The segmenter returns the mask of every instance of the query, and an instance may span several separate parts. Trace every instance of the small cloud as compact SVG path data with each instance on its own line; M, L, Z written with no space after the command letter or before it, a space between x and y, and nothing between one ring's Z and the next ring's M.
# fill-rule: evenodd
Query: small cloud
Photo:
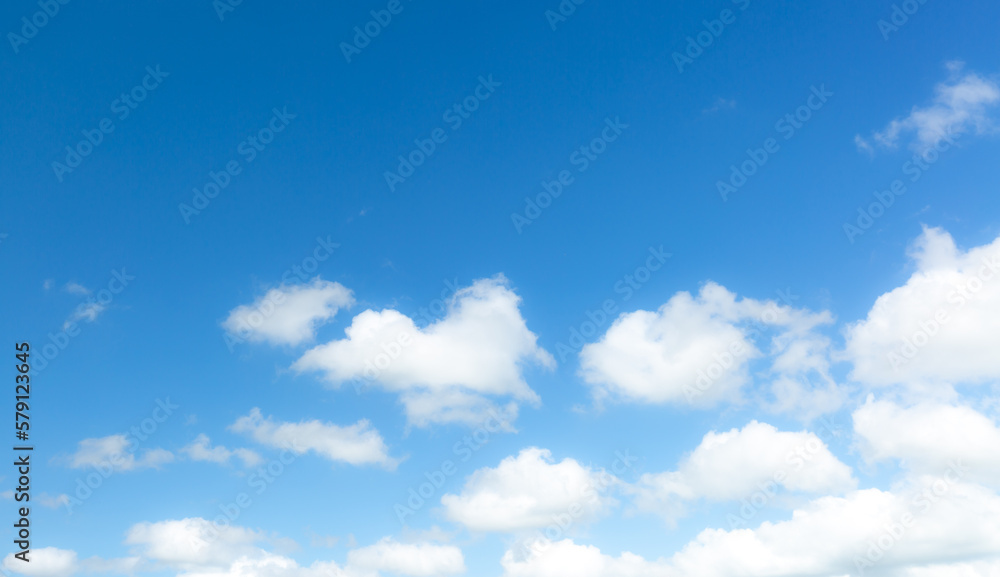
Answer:
M70 501L70 497L64 493L53 497L45 493L40 493L37 498L38 502L43 506L49 508L56 509L60 507L68 505Z
M930 105L913 107L907 116L893 120L883 129L872 134L871 140L881 148L894 149L907 134L912 137L911 148L918 152L923 152L943 141L950 141L956 137L967 133L980 134L994 132L996 128L992 110L1000 101L1000 86L994 81L972 72L959 76L964 66L963 62L956 61L946 64L950 79L935 86L935 96ZM854 139L860 150L867 151L874 147L867 139L858 136Z
M712 106L703 110L703 114L710 114L718 112L722 110L730 110L735 108L737 102L733 99L726 99L721 97L716 99Z
M227 464L233 456L242 460L245 466L252 467L262 462L262 457L253 451L245 448L238 448L234 450L230 450L223 446L219 445L212 447L208 435L200 434L192 443L180 450L194 461L207 461L219 464Z
M107 307L95 301L80 304L65 322L63 326L64 330L72 323L84 320L91 323L95 321L99 315L107 309Z
M118 434L100 438L90 438L80 441L76 453L69 457L69 466L76 469L89 468L108 469L119 472L149 468L158 469L161 465L174 461L174 455L170 452L163 449L152 449L144 450L138 459L135 454L135 440L131 440L125 435Z
M51 289L54 285L54 280L52 279L46 279L43 283L43 289L47 291Z
M88 295L91 291L85 287L77 283L73 282L68 282L64 287L65 291L71 294L84 295Z

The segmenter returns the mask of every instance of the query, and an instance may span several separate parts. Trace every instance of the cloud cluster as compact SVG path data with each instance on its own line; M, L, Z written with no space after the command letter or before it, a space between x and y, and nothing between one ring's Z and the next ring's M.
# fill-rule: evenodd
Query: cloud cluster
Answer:
M656 311L639 311L622 314L598 341L584 346L580 354L582 378L590 385L596 400L610 399L655 404L669 403L707 408L723 401L738 402L743 398L743 390L751 381L750 364L753 359L768 356L775 379L774 392L781 407L791 409L804 404L821 412L835 408L839 402L835 384L829 374L828 339L815 332L815 328L833 322L828 312L814 313L769 301L740 298L718 284L709 281L695 297L687 292L678 292ZM806 377L810 375L822 382L829 398L822 399L827 406L819 408L814 401L805 398L815 386Z
M465 572L464 556L458 547L427 542L401 543L387 537L372 545L351 550L346 564L341 566L332 561L317 561L308 566L301 566L293 559L276 553L266 548L279 540L258 531L234 525L220 526L200 517L134 524L126 533L125 544L131 546L136 555L127 558L106 560L96 557L80 561L75 551L47 547L33 550L30 565L14 559L12 553L3 560L3 567L29 577L68 577L79 574L112 575L130 575L140 568L145 571L172 571L180 577L378 577L384 573L411 577L425 577L455 575Z
M508 398L515 402L539 403L539 397L527 384L522 374L525 365L535 364L550 368L556 363L551 355L537 345L537 337L528 329L519 309L520 300L502 275L480 280L454 293L443 318L423 328L418 327L414 320L395 310L367 310L356 316L345 332L346 338L320 345L306 352L292 367L299 372L318 371L335 386L358 378L399 395L411 424L420 427L435 423L458 423L473 424L483 421L489 410L496 410L495 398Z

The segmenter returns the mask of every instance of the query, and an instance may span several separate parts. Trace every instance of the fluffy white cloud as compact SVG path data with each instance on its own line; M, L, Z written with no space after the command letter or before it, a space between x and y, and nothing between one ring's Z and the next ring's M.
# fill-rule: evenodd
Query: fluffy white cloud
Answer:
M951 575L944 566L963 570L967 576L988 577L1000 556L1000 497L977 485L921 476L891 491L869 489L852 492L843 497L822 497L795 511L789 521L765 522L755 529L706 529L670 558L650 561L628 552L615 557L602 554L597 548L578 545L567 539L554 543L541 541L511 549L503 557L504 577L554 577L569 574L581 577L790 577L814 576L821 577L872 574L888 577L903 577Z
M259 555L262 551L256 544L266 539L264 534L238 526L216 524L201 518L186 518L179 520L171 520L152 523L140 523L131 527L126 535L126 544L134 546L142 557L176 569L187 570L210 568L225 568L241 557Z
M788 490L820 494L841 494L857 486L849 467L837 459L817 435L810 432L783 432L768 424L753 421L740 430L735 429L724 433L709 432L696 449L681 462L677 471L654 474L644 474L630 490L636 494L639 509L657 511L671 519L683 510L683 502L700 498L715 500L740 500L762 490L772 493L780 486Z
M69 459L70 466L74 468L82 468L93 467L104 470L113 470L119 472L148 468L157 468L162 465L174 461L174 455L170 452L163 449L151 449L143 450L137 459L133 443L126 435L117 434L105 437L85 439L79 442L77 451Z
M962 62L948 63L953 77L936 86L933 103L927 106L914 106L908 116L891 121L886 128L873 134L874 143L886 148L895 148L903 135L912 133L914 137L913 147L920 152L926 150L945 140L951 140L965 133L983 133L994 129L994 119L990 116L993 107L1000 103L1000 86L972 72L959 77ZM860 149L871 152L874 148L868 141L858 136L856 142Z
M389 538L384 538L375 544L350 551L347 564L349 570L355 569L361 572L385 572L416 577L430 577L459 574L465 571L464 558L460 548L449 545L437 545L430 543L399 543Z
M240 418L229 428L233 431L248 434L258 442L265 445L289 450L299 455L311 450L324 458L356 465L376 464L389 469L394 469L399 462L389 456L387 446L378 431L372 427L369 421L363 420L348 426L340 426L315 420L296 423L274 421L269 417L265 419L258 408L254 408L248 415Z
M346 338L315 347L304 354L292 367L298 371L321 371L334 386L355 379L366 381L399 394L410 423L417 426L451 422L475 424L483 421L490 410L496 410L492 397L510 397L516 402L539 403L539 396L527 385L521 373L526 362L553 368L555 362L551 355L536 344L537 338L528 328L519 311L520 298L509 287L506 279L499 275L493 278L478 280L472 286L458 290L449 302L445 317L423 328L418 328L412 319L394 310L367 310L356 316L345 332Z
M438 575L454 575L465 571L464 558L460 548L424 542L400 543L386 537L372 545L349 551L346 564L342 567L333 562L318 561L309 566L300 566L295 560L262 548L260 544L271 541L264 533L237 526L224 526L199 518L135 524L127 533L126 543L133 546L145 561L182 572L180 577L377 577L383 572L414 577L430 577Z
M34 548L29 554L30 562L26 563L14 558L14 554L9 554L4 558L3 565L6 570L13 571L19 574L31 577L67 577L76 573L79 569L77 554L73 551L60 549L52 547Z
M18 575L24 575L28 577L67 577L78 574L113 575L132 575L141 562L139 558L135 557L105 560L97 557L79 560L76 552L52 547L32 548L28 554L30 562L26 563L9 554L4 559L2 565L4 569Z
M340 309L350 307L354 302L352 292L339 283L324 281L317 277L308 284L283 286L270 290L250 305L242 305L232 310L222 326L231 334L253 342L266 342L276 345L297 345L313 339L317 327L335 316Z
M870 395L866 403L853 413L854 427L861 450L866 459L871 462L898 460L907 468L918 473L935 474L948 469L955 462L969 468L968 478L994 486L1000 485L1000 427L991 419L969 407L926 402L905 408L893 402L876 400Z
M904 285L880 296L866 318L846 327L846 355L854 364L852 378L873 385L906 384L911 387L927 388L962 382L977 382L1000 378L1000 355L995 353L1000 347L1000 236L990 244L961 251L947 232L937 228L926 228L908 251L916 269Z
M522 450L517 457L507 457L495 468L483 468L473 473L467 481L460 495L446 494L441 500L448 518L475 531L496 531L511 532L548 526L568 517L574 522L585 522L593 519L615 501L606 492L619 481L607 472L590 469L569 458L557 463L552 459L550 451L533 447Z
M776 377L772 391L778 399L775 408L789 410L805 405L813 415L837 408L841 397L828 373L827 351L830 341L813 331L817 326L833 322L829 313L813 313L768 301L741 299L718 284L708 282L695 298L688 292L679 292L656 311L638 311L621 315L598 342L585 345L580 353L582 378L591 385L596 400L614 398L645 403L674 403L709 406L724 400L739 401L742 389L749 381L750 360L765 355L756 345L768 343L765 333L772 333L767 353L772 359L771 371ZM826 384L821 393L827 396L820 404L808 398L814 391L809 376Z
M222 464L228 463L231 458L235 456L242 460L245 466L252 467L262 462L261 456L249 449L241 448L230 450L223 446L219 445L212 447L208 435L201 434L191 443L180 450L194 461L207 461Z

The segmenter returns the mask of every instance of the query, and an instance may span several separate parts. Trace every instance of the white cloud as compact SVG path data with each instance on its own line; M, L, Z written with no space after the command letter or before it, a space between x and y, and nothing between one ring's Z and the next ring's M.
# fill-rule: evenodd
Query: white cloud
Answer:
M102 575L131 575L139 565L140 559L135 557L105 560L97 557L79 560L76 552L52 547L32 548L28 554L30 562L26 563L9 554L3 559L2 565L4 569L18 575L24 575L28 577L67 577L80 573Z
M1000 236L990 244L961 251L947 232L938 228L925 228L908 252L916 269L904 285L880 296L864 320L849 325L845 330L846 355L854 364L852 378L873 385L905 384L918 388L938 387L963 382L975 383L1000 378L1000 355L995 353L1000 347Z
M497 410L492 397L511 397L516 402L539 403L539 397L527 384L522 375L523 365L533 363L550 368L556 363L551 355L536 344L537 338L528 328L519 311L520 298L509 287L506 278L499 276L478 280L470 287L460 289L451 297L445 317L421 329L408 317L394 310L367 310L356 316L345 331L346 338L318 346L305 353L292 367L298 371L320 371L336 386L354 379L362 379L400 395L410 423L417 426L451 422L474 424L482 421L490 410Z
M55 509L68 505L70 501L70 497L65 494L60 494L56 496L52 496L45 493L40 493L36 498L39 504L45 507Z
M90 301L79 305L64 323L64 329L74 322L85 320L88 322L95 322L98 316L106 310L107 306L95 301Z
M394 469L399 461L389 456L387 447L378 431L372 427L369 421L363 420L348 426L340 426L315 420L296 423L282 422L275 423L270 417L265 419L258 408L254 408L248 415L240 418L229 428L233 431L248 434L258 442L268 446L289 450L300 455L310 450L325 458L355 465L377 464L388 469Z
M495 468L483 468L471 474L460 495L446 494L441 500L448 518L475 531L513 532L548 526L569 517L574 523L591 521L615 502L606 491L619 482L612 475L585 467L569 457L556 464L552 458L550 451L533 447L522 450L517 457L507 457Z
M929 149L944 140L950 140L969 132L979 134L994 130L994 121L990 114L993 107L1000 103L1000 89L996 82L984 78L974 73L969 73L959 77L958 73L962 63L951 63L952 78L936 86L933 102L927 106L914 106L908 116L891 121L883 130L875 132L872 137L875 143L885 148L895 148L903 135L913 134L913 148L921 152ZM872 144L859 136L855 140L860 150L872 152Z
M740 401L742 388L750 382L749 369L751 360L765 355L756 345L766 343L765 333L773 333L766 354L772 358L771 372L777 376L772 391L778 400L773 407L786 410L805 405L813 415L837 408L841 396L828 373L829 363L826 357L830 341L812 330L818 326L833 322L829 313L813 313L768 301L740 299L720 285L710 282L703 286L696 298L687 292L679 292L655 312L641 310L621 315L598 342L585 345L581 352L581 375L590 386L597 402L607 398L656 404L669 403L710 406L723 400ZM819 400L809 398L813 388L810 378L824 384Z
M14 554L8 554L3 561L3 566L7 570L31 577L67 577L77 572L79 568L77 554L73 551L60 549L52 547L34 548L29 554L30 562L26 563L14 558Z
M171 520L152 523L145 522L134 525L127 531L125 543L134 547L142 557L176 569L189 570L208 568L226 568L241 557L259 555L263 551L255 544L265 540L265 535L260 532L233 525L216 524L201 518L186 518L179 520Z
M194 461L207 461L222 464L228 463L231 458L235 456L242 460L245 466L252 467L262 462L262 458L255 452L249 449L241 448L230 450L223 446L219 445L212 447L208 435L201 434L191 443L180 450Z
M794 512L789 520L763 523L755 529L706 529L670 558L651 561L627 552L617 557L602 554L599 550L567 540L552 543L543 541L511 549L503 557L504 577L554 577L570 574L581 577L757 577L845 576L863 574L897 577L952 575L943 569L920 569L937 565L964 564L966 572L975 565L984 568L996 567L1000 545L1000 497L979 486L960 482L945 485L942 496L934 496L932 487L944 481L933 477L919 477L892 491L873 489L854 491L843 497L820 497ZM970 573L982 577L992 573Z
M414 577L430 577L438 575L454 575L465 571L464 557L458 547L423 542L402 544L387 537L372 545L348 551L347 564L342 567L333 562L317 561L306 567L299 565L295 560L262 548L260 544L279 541L261 532L238 526L217 524L201 518L191 518L153 523L138 523L127 532L126 543L133 546L144 560L181 572L181 577L377 577L383 572Z
M88 295L91 291L85 287L77 283L73 282L69 282L64 286L64 290L70 294L83 295Z
M636 501L639 509L657 511L671 520L682 512L684 502L701 498L718 501L743 499L758 491L775 492L779 486L791 491L819 494L841 494L856 487L857 482L852 476L850 467L838 460L816 434L809 432L783 432L768 424L752 421L741 430L733 429L724 433L708 432L696 449L682 460L677 471L654 474L644 474L630 490L636 494Z
M854 412L854 427L862 453L869 462L898 460L908 469L919 473L930 474L945 470L955 462L970 468L968 478L1000 488L1000 429L994 421L970 407L925 401L906 408L889 401L877 401L870 395L865 404Z
M231 334L255 342L267 342L274 345L297 345L314 339L316 328L334 317L340 309L351 307L354 303L352 292L340 284L322 280L318 276L306 285L283 286L270 290L250 305L242 305L232 310L222 327Z
M455 546L426 543L409 544L399 543L389 538L384 538L375 544L350 551L347 564L349 569L356 569L360 572L385 572L416 577L435 577L441 575L453 575L465 572L464 558L461 550Z
M69 465L73 468L83 468L92 467L104 470L120 472L148 468L158 468L162 465L174 461L174 455L170 452L163 449L150 449L142 450L138 459L132 446L135 441L130 441L126 435L117 434L105 437L85 439L79 442L77 451L69 457Z

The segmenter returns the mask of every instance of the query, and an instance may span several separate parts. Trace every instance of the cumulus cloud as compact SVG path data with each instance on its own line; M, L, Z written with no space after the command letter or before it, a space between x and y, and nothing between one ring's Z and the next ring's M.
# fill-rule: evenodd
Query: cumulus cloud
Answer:
M242 305L232 310L222 326L231 335L254 342L266 342L273 345L297 345L314 339L317 327L333 318L340 309L347 308L355 304L352 292L339 283L324 281L317 276L308 285L284 285L270 290L250 305Z
M441 575L453 575L465 572L464 558L460 549L454 546L425 543L410 544L397 542L389 538L384 538L375 544L350 551L348 555L347 567L362 572L385 572L416 577L435 577Z
M504 577L553 577L570 574L580 577L758 577L842 576L864 574L898 577L953 575L948 569L964 569L966 575L984 577L992 573L968 573L972 570L996 567L1000 545L1000 497L978 485L961 482L948 482L936 477L918 477L891 491L872 489L853 491L843 497L823 496L796 510L788 520L762 523L758 528L706 529L671 557L650 561L627 551L616 557L602 553L595 547L576 544L571 539L513 547L503 556Z
M142 560L136 557L113 559L103 559L96 557L80 560L76 552L52 547L32 548L29 554L30 562L26 563L9 554L3 559L2 565L4 569L18 575L24 575L28 577L67 577L78 574L111 575L132 575Z
M498 410L493 399L507 397L516 402L538 403L540 399L525 381L522 372L525 365L531 363L550 368L556 364L551 355L537 345L537 337L528 329L519 309L520 299L509 287L509 282L501 275L492 278L479 280L455 293L450 300L445 317L421 329L412 319L394 310L367 310L356 316L345 331L346 338L315 347L304 354L292 367L299 372L319 371L335 386L358 378L400 395L410 424L422 427L434 423L456 422L474 424L482 422L491 410ZM508 403L507 410L513 410L517 405Z
M207 461L225 465L234 456L242 460L245 466L252 467L262 462L261 456L249 449L241 448L230 450L223 446L219 445L213 447L208 436L201 433L192 443L182 448L181 452L185 454L193 461Z
M676 471L645 475L629 490L635 494L639 509L659 512L669 520L682 513L684 502L702 498L718 501L742 499L765 488L771 493L779 487L792 491L819 494L841 494L856 487L857 483L849 467L837 459L817 435L810 432L783 432L768 424L752 421L741 430L733 429L724 433L708 432L695 450L684 458Z
M591 521L615 502L607 493L607 489L619 482L611 474L585 467L569 457L555 464L550 451L533 447L522 450L517 457L507 457L495 468L483 468L472 474L459 495L445 494L441 500L447 517L474 531L512 532L543 527L556 523L562 517L571 517L575 523Z
M144 558L179 570L203 570L207 568L226 568L242 557L259 555L263 551L256 545L267 538L263 533L234 525L215 524L202 518L184 518L186 519L139 523L131 527L126 534L125 543L131 546Z
M69 457L69 465L73 468L85 468L92 467L102 469L110 469L120 472L149 468L158 468L162 465L174 461L174 455L169 451L162 449L145 449L136 457L134 442L125 435L117 434L105 437L85 439L79 442L77 451Z
M854 363L852 378L871 385L905 384L917 388L941 387L950 384L983 382L1000 378L1000 355L995 353L1000 347L1000 236L989 244L963 251L957 248L954 239L942 228L926 228L908 251L916 269L904 285L881 295L864 320L849 325L845 331L846 357Z
M950 141L960 135L967 133L981 134L996 129L992 115L993 109L1000 101L1000 85L975 73L959 74L963 66L960 62L949 63L952 78L937 85L932 103L925 106L914 106L909 115L891 121L883 130L873 133L872 138L876 145L885 148L894 148L905 135L913 136L912 148L921 152L929 149L944 140ZM869 141L859 136L855 140L860 151L873 152L873 146Z
M866 402L853 413L855 431L861 452L869 462L899 461L905 468L922 474L934 474L959 464L970 469L968 478L1000 488L1000 427L991 419L971 407L926 401L907 407L885 400L877 401L870 394Z
M340 426L315 420L294 423L273 421L270 417L264 418L258 408L254 408L248 415L240 418L230 427L231 431L248 434L259 443L276 448L287 449L298 455L311 451L327 459L357 465L375 464L393 470L399 461L388 456L388 448L378 431L366 419L349 426Z
M582 378L590 385L598 403L607 398L654 404L671 403L706 407L725 400L740 401L743 389L750 381L749 368L753 359L769 356L774 383L775 408L789 410L802 406L814 415L837 408L842 397L828 372L829 339L813 331L816 327L833 322L829 312L814 313L769 301L740 298L720 285L708 282L696 296L680 291L656 311L639 311L622 314L598 341L584 346L580 353ZM814 390L825 397L810 397ZM764 353L757 346L769 344Z
M139 568L148 571L169 571L182 577L379 577L384 572L412 577L430 577L440 575L454 575L465 571L464 556L458 547L425 542L401 543L387 537L372 545L348 551L346 564L342 566L332 561L316 561L308 566L301 566L293 559L268 550L267 546L283 540L269 536L260 531L234 525L215 523L199 517L134 524L126 533L125 544L131 546L136 555L128 558L107 560L96 557L80 561L75 551L51 548L33 549L30 565L14 559L12 554L3 559L4 568L28 577L68 577L80 573L104 575L132 574Z
M31 577L69 577L79 570L77 555L74 551L60 549L52 547L35 548L29 555L31 560L28 564L14 558L14 554L9 554L4 558L3 565L6 570L15 572Z

